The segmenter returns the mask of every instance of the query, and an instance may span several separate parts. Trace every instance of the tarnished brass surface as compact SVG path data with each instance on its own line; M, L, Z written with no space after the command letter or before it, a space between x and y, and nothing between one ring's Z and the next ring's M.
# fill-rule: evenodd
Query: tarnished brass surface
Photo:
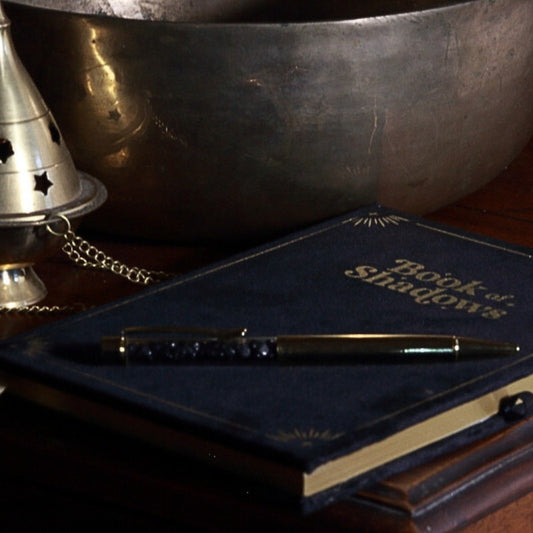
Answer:
M14 24L14 38L21 57L56 117L77 166L104 181L110 200L89 219L94 227L117 233L184 241L261 238L349 210L375 200L411 212L428 212L466 195L496 176L521 150L533 133L533 2L529 0L312 1L270 0L165 1L109 0L22 0L4 5ZM58 11L25 6L21 3L57 7Z

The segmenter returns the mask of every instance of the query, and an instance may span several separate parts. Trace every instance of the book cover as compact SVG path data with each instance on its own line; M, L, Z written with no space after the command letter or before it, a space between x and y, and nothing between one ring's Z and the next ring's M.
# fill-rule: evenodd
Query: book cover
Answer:
M375 205L308 229L118 301L32 331L0 346L0 380L13 392L159 444L233 472L256 477L288 497L299 500L305 510L314 510L374 481L506 426L512 417L502 416L502 401L518 395L518 404L529 406L533 383L533 350L531 290L533 280L531 251L464 233ZM88 359L99 350L101 338L131 326L167 326L225 328L247 327L251 335L339 333L393 333L457 335L518 343L522 351L516 356L447 362L372 363L326 366L227 365L147 366L96 365Z

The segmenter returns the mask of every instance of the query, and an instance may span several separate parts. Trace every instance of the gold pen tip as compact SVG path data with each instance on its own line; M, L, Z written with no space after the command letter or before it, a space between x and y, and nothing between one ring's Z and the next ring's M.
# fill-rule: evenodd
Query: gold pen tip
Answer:
M504 345L504 349L501 351L503 351L507 354L511 355L515 355L519 353L520 351L520 346L516 344L510 343Z

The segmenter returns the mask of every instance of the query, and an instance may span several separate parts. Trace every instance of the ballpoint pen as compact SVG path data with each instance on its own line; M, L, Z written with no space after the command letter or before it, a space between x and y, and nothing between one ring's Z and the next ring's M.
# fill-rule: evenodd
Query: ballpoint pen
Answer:
M498 357L518 354L519 346L512 343L449 335L401 334L337 334L315 335L282 335L262 337L248 336L246 329L218 330L194 328L154 327L132 327L123 329L119 336L102 337L100 363L149 364L184 364L199 363L224 364L228 363L245 364L273 363L293 365L332 364L355 364L365 362L411 362L447 360L465 360L480 357Z

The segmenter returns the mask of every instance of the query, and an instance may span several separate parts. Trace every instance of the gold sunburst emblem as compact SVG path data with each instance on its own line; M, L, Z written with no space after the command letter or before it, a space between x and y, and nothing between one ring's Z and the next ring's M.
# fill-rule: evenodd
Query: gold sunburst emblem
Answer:
M329 442L341 437L344 433L334 433L330 430L321 431L314 429L304 430L296 429L296 428L290 431L285 431L281 430L277 433L269 436L270 438L279 442L299 442L301 446L308 447L312 446L317 443L324 442Z
M405 222L409 219L396 215L382 215L377 212L371 212L366 216L358 217L353 220L353 227L363 225L369 227L376 226L385 227L389 225L398 225L403 222Z

